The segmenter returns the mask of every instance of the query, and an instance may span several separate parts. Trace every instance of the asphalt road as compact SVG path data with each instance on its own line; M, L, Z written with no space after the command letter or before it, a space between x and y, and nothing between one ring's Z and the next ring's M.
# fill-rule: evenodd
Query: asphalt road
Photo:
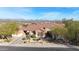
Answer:
M68 48L60 48L56 47L48 48L41 48L37 47L39 48L31 47L19 47L7 46L0 46L0 51L79 51L79 49L75 48L70 48L72 47Z

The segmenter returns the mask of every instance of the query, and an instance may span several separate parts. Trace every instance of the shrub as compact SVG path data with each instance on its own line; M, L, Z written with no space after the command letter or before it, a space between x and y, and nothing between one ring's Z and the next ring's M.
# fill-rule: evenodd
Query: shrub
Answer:
M34 35L32 35L31 38L36 38L36 36Z
M6 23L1 26L0 27L0 35L10 35L14 33L15 33L16 29L18 28L18 24L15 22L10 22Z

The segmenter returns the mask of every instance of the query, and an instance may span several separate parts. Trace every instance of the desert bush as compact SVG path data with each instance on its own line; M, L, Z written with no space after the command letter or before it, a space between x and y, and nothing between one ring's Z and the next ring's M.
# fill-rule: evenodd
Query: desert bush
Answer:
M65 23L65 26L68 30L66 37L70 42L70 44L77 45L77 44L79 40L79 21L67 20L69 21L65 21L64 25Z
M6 23L1 26L0 27L0 35L6 36L10 35L9 36L16 32L17 27L18 29L18 24L15 22L8 22Z

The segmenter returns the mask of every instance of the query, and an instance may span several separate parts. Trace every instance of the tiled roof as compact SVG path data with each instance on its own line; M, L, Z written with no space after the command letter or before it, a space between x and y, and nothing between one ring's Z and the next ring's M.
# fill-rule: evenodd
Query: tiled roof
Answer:
M40 31L44 28L49 28L49 29L54 27L57 26L61 26L62 28L63 24L59 24L46 22L47 23L42 22L44 23L36 23L26 24L23 26L23 30L34 31Z

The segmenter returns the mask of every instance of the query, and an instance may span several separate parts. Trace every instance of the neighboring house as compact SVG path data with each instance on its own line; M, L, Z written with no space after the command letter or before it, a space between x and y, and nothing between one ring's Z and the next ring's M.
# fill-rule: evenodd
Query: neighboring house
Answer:
M18 40L25 38L28 34L31 38L32 35L35 35L36 38L44 38L46 33L52 29L53 28L57 26L59 26L63 27L63 24L59 24L50 22L39 22L35 23L27 23L22 25L17 32L18 33L12 34L12 38L16 39L20 39Z
M30 24L23 24L23 29L25 33L29 32L29 34L33 34L37 37L44 36L44 33L50 30L48 29L51 28L53 25L49 23L32 23Z
M29 34L33 35L33 34L37 37L45 37L45 33L48 31L49 31L53 28L57 26L61 26L62 28L63 24L61 23L57 24L59 23L47 22L38 22L36 23L29 23L23 24L23 30L25 33L29 32Z

